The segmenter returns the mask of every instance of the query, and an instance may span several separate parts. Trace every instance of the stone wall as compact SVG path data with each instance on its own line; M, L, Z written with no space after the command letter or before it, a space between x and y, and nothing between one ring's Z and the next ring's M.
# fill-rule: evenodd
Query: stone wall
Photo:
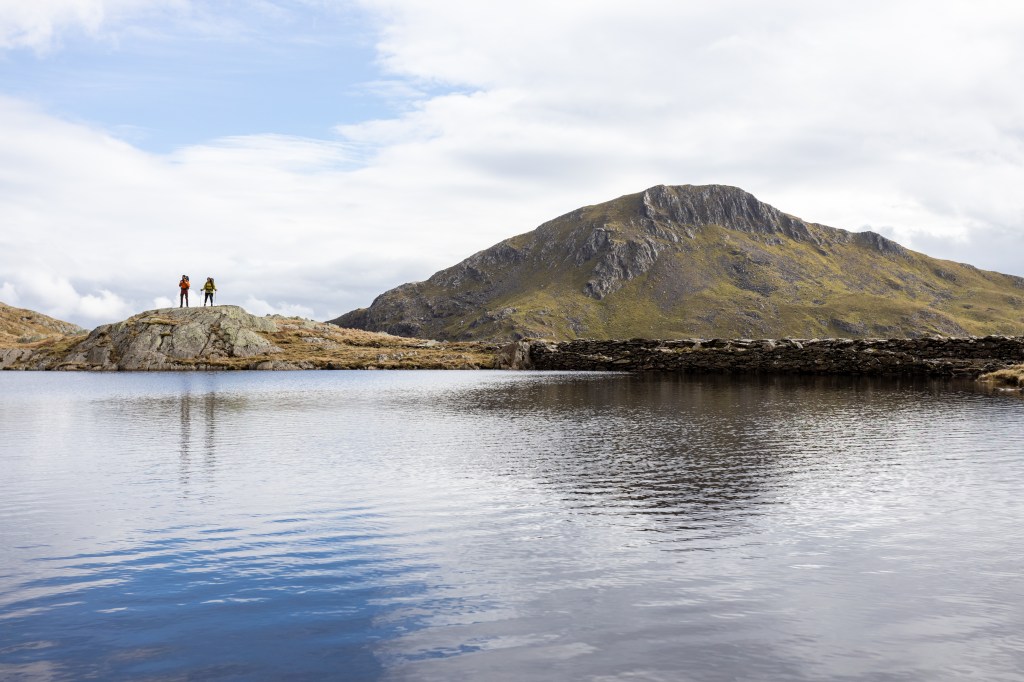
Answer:
M689 339L666 341L640 339L626 340L579 340L563 342L523 341L508 345L504 352L505 365L512 368L548 370L657 371L699 373L784 373L791 374L896 375L971 377L1024 362L1024 337L987 336L964 338L929 337L914 339L802 339L761 340Z

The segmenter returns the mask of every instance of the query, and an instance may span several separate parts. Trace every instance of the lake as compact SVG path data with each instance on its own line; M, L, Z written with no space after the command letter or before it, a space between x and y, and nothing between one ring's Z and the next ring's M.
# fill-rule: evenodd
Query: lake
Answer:
M0 372L0 680L697 680L1023 680L1024 671L1024 400L966 384L831 378L755 378L511 372L338 372L112 374Z

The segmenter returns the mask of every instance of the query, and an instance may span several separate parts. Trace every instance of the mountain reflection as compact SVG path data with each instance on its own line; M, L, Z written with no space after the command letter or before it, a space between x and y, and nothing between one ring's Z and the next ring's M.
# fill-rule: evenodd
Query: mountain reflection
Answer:
M570 505L593 512L638 513L656 516L671 527L690 528L712 519L719 525L764 512L766 506L778 503L789 476L812 469L841 466L850 428L890 430L899 420L920 421L911 402L897 398L897 389L936 392L941 387L933 382L832 377L681 377L673 375L620 376L613 379L579 375L575 379L561 375L556 381L514 382L452 394L442 409L495 421L519 441L497 445L485 462L503 475L528 476L553 489ZM799 453L792 446L801 442Z

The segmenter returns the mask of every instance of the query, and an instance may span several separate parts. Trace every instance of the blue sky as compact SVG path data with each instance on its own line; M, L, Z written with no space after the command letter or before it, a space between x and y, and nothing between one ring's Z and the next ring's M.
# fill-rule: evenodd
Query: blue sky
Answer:
M983 3L865 0L855 6L802 0L694 2L585 0L498 2L387 0L0 0L0 222L0 300L91 326L171 302L179 274L217 277L225 304L325 319L369 303L376 294L406 281L419 280L481 249L571 210L660 184L734 184L798 217L851 230L873 229L928 254L1024 276L1024 174L1023 5L992 0Z
M333 126L393 115L396 104L373 86L382 76L375 62L372 26L359 9L325 11L299 5L283 6L274 16L219 14L207 18L234 24L205 34L173 17L163 17L166 25L149 26L146 30L124 30L105 37L72 30L44 46L15 48L3 55L0 88L5 94L37 103L54 115L103 127L149 152L168 153L179 147L229 136L275 133L308 137L330 137ZM244 4L237 3L235 12L244 13Z

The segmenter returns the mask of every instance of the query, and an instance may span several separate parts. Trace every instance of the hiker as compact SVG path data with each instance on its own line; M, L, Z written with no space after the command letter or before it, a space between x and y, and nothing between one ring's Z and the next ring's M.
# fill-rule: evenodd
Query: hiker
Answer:
M204 295L203 307L205 307L207 301L209 301L211 306L213 306L214 292L216 291L216 287L212 277L208 277L202 288Z
M179 307L188 307L188 294L190 286L189 276L183 274L179 284L180 292Z

